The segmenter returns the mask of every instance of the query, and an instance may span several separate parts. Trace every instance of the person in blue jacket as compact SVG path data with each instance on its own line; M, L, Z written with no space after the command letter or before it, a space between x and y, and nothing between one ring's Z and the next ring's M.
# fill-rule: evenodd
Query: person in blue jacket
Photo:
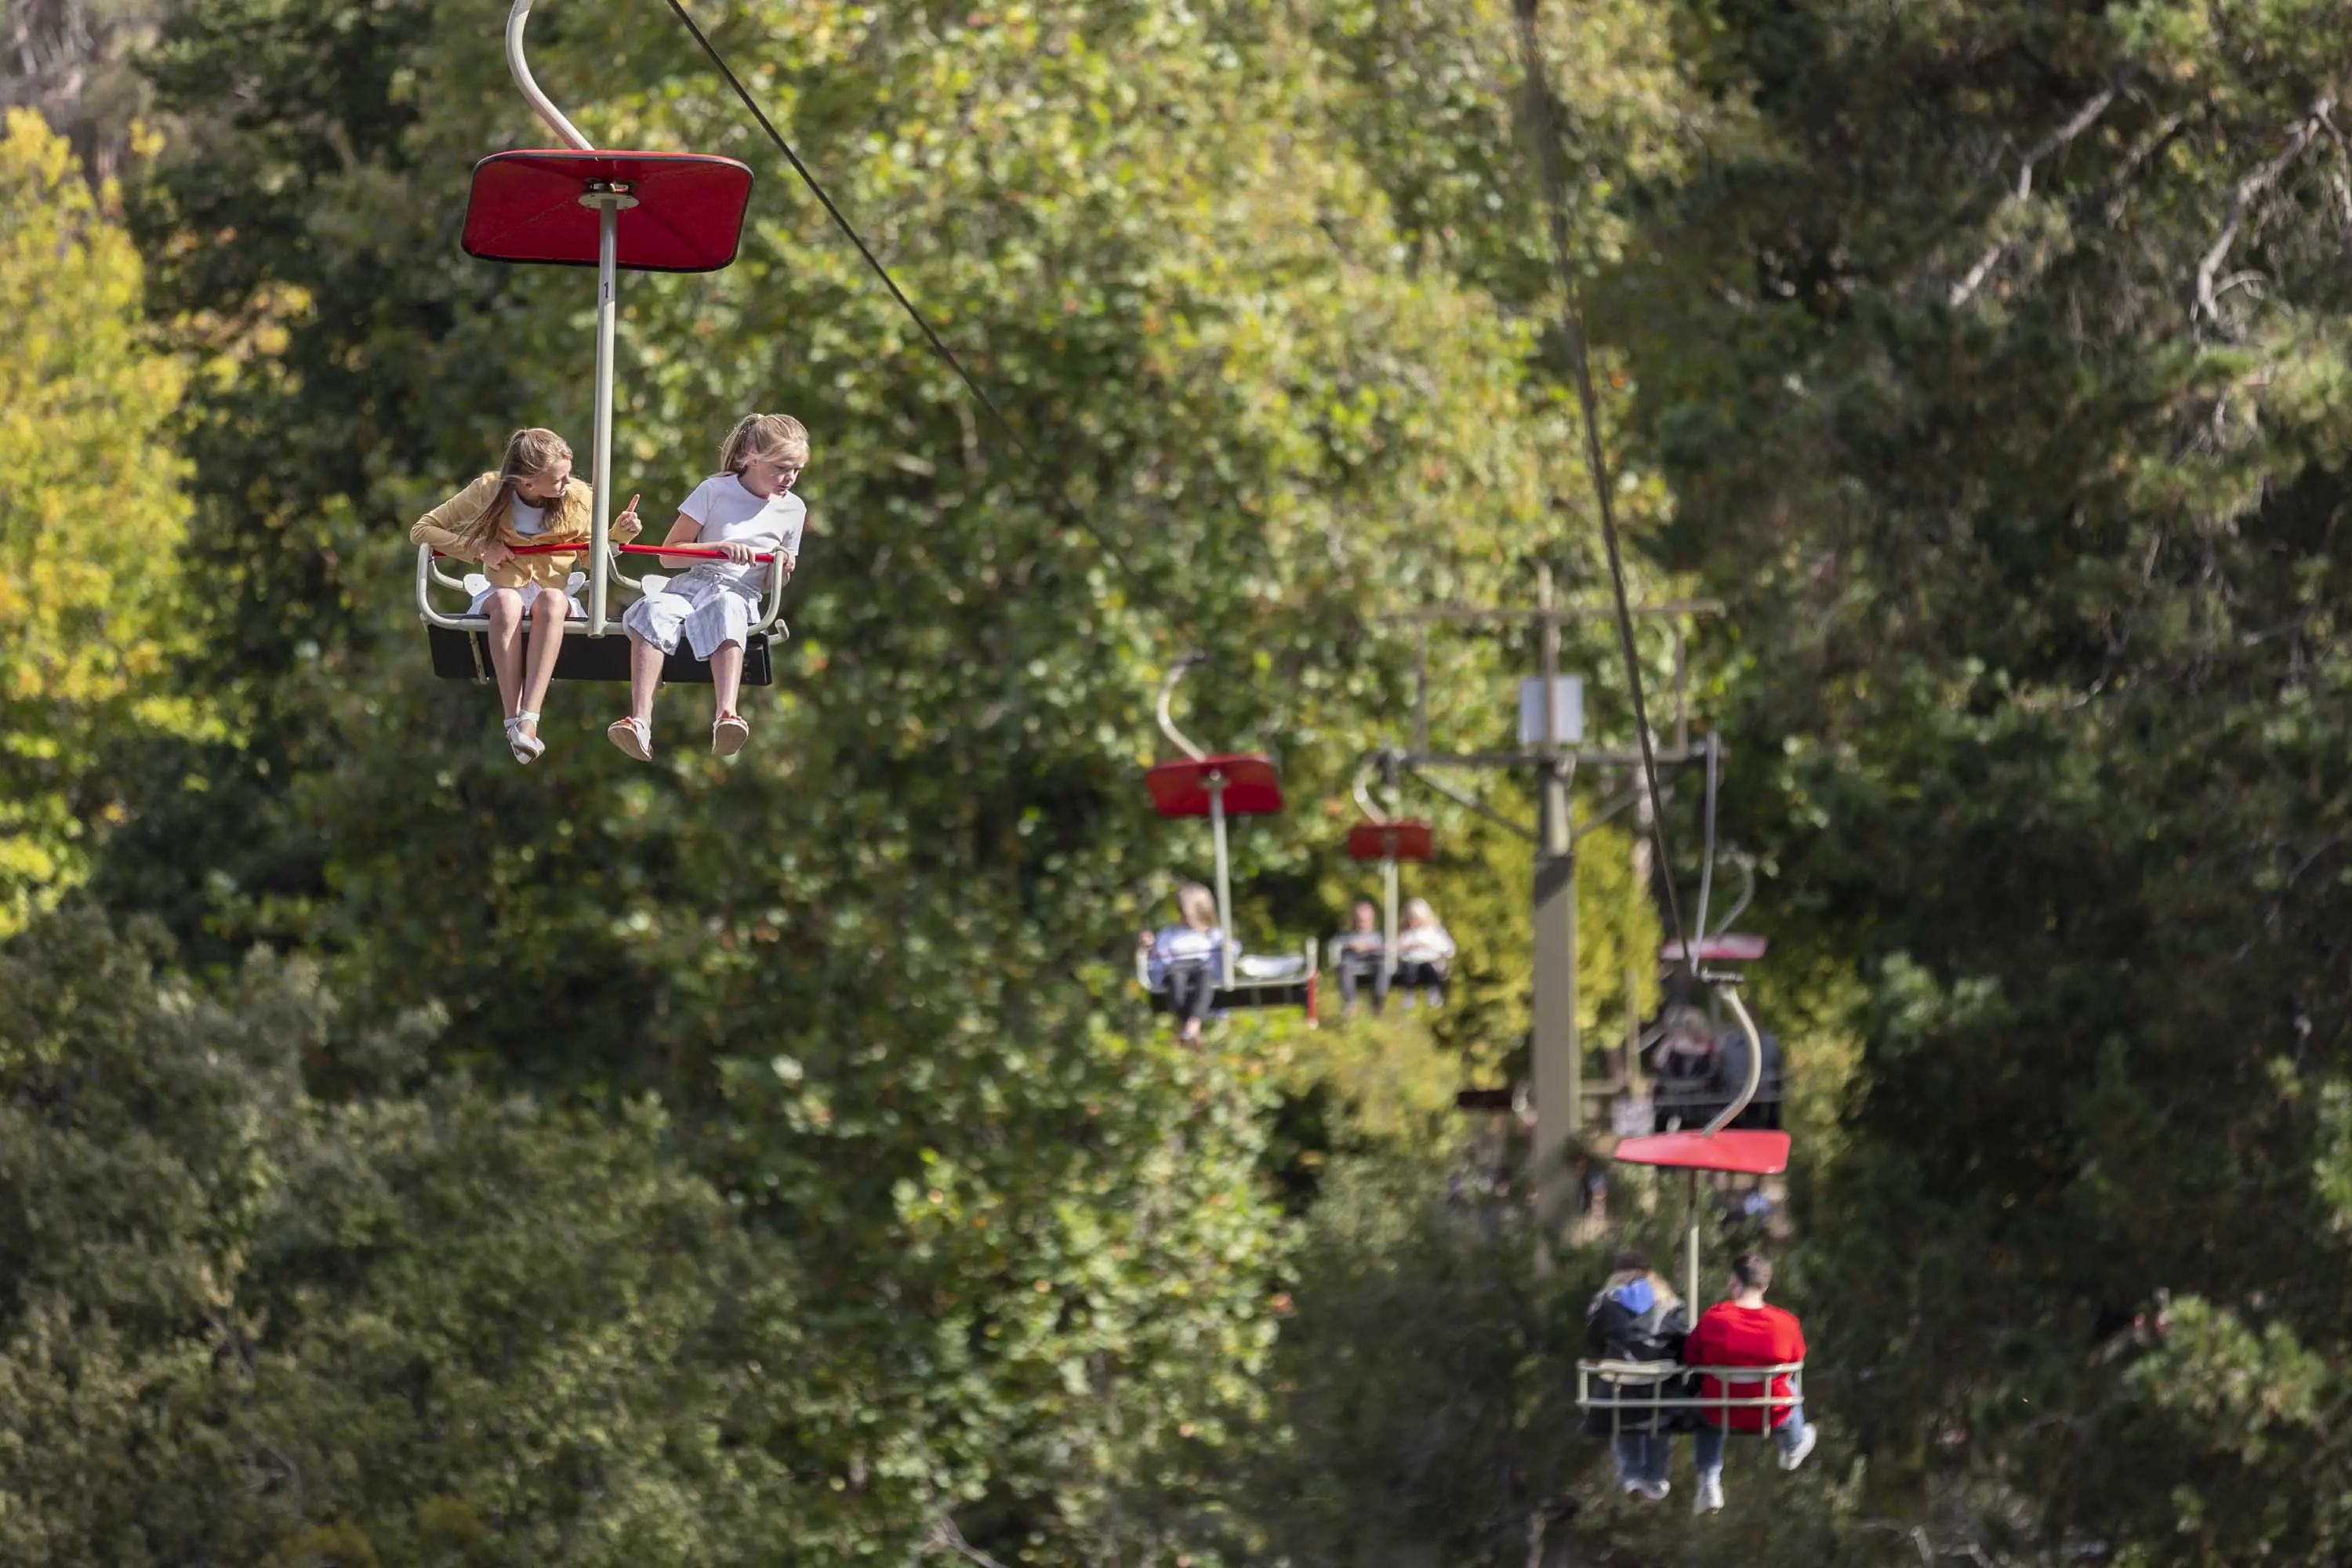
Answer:
M1588 1308L1586 1354L1591 1358L1656 1367L1654 1375L1593 1375L1586 1420L1588 1433L1612 1437L1617 1478L1627 1493L1651 1501L1663 1500L1670 1489L1667 1477L1673 1424L1669 1413L1643 1405L1681 1393L1685 1381L1677 1365L1690 1325L1687 1310L1666 1280L1652 1270L1644 1255L1629 1250L1617 1256L1615 1268Z

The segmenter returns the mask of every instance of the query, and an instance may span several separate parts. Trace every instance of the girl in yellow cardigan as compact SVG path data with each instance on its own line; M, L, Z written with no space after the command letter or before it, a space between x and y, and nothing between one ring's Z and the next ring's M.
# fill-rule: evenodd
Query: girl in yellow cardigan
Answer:
M565 587L579 551L517 554L515 547L526 544L586 543L592 536L594 500L589 485L572 482L572 451L553 430L528 427L511 435L499 469L482 475L413 525L411 542L429 545L447 557L481 563L490 586L473 607L489 622L489 648L504 709L507 740L518 763L529 764L546 749L537 731L540 712L561 648L564 621L570 607ZM610 537L617 542L629 541L641 530L635 500L613 523ZM526 616L534 624L525 654L523 626Z

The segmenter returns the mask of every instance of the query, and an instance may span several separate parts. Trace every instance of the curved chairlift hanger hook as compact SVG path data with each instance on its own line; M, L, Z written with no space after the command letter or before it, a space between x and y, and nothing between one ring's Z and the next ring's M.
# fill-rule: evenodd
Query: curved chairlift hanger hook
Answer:
M536 113L569 147L578 151L593 151L593 144L548 97L536 82L526 59L524 36L533 0L514 0L506 26L506 58L516 85Z
M1396 821L1377 805L1368 788L1368 778L1375 768L1380 770L1383 785L1392 795L1398 789L1401 755L1392 746L1383 745L1366 752L1360 761L1352 784L1352 796L1370 825L1381 826L1391 826Z
M1171 718L1171 704L1174 689L1192 668L1208 661L1208 655L1202 652L1195 652L1177 661L1164 677L1156 704L1156 713L1159 725L1164 735L1194 763L1205 762L1207 754L1177 729ZM518 5L525 5L528 0L517 0Z

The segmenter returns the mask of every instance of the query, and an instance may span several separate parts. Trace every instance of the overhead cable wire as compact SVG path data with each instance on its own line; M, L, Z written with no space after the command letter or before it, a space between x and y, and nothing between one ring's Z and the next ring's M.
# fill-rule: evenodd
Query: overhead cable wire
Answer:
M1528 96L1530 131L1537 144L1546 197L1550 243L1561 293L1560 322L1584 432L1588 470L1600 519L1614 599L1615 620L1626 669L1644 782L1652 804L1651 825L1666 910L1685 973L1695 984L1699 979L1696 944L1685 931L1679 908L1664 801L1649 721L1606 461L1570 245L1566 181L1551 113L1552 97L1544 74L1536 22L1538 0L1515 0Z
M1011 444L1042 479L1045 475L1045 466L980 382L915 304L802 158L770 119L723 54L695 21L679 0L666 0L669 7L845 238L846 237L921 333L936 354L950 367ZM1119 550L1068 500L1055 495L1057 507L1118 563L1122 572L1134 575Z

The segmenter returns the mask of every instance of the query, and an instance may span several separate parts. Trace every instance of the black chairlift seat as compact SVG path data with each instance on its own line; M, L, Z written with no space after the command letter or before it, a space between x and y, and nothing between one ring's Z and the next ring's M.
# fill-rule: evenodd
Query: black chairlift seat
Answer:
M437 678L487 683L495 679L485 622L481 616L434 605L434 587L468 595L484 580L451 578L430 546L418 546L415 603L426 629L433 671ZM576 613L567 618L554 675L555 679L625 682L629 679L630 638L614 623L604 637L590 637L586 620ZM782 590L789 579L782 555L762 554L755 558L770 569L745 645L742 683L751 687L773 685L772 641L790 638L789 628L780 615ZM678 649L665 659L664 681L710 685L710 670L682 638ZM614 547L617 552L638 555L709 558L720 552L701 545L650 546L631 543ZM615 580L629 587L656 585L667 579L647 578L644 584L616 574ZM518 546L517 553L542 553L561 546Z
M1241 972L1234 982L1218 985L1212 994L1211 1012L1289 1007L1304 1008L1313 1016L1319 977L1311 943L1299 953L1277 958L1244 954L1236 966ZM1147 994L1153 1013L1171 1012L1168 990L1150 984L1149 953L1138 953L1137 982Z

